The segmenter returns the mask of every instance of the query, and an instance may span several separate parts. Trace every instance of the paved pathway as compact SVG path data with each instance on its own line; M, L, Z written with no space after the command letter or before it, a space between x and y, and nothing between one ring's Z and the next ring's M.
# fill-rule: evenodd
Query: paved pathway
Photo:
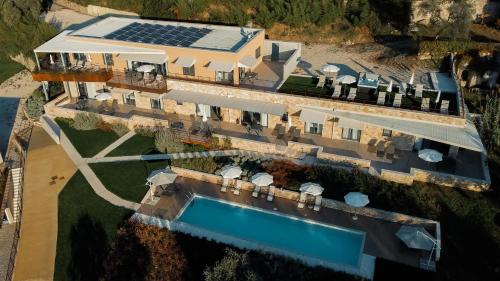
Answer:
M15 224L4 224L0 229L0 280L5 280L9 264L10 257L16 226Z
M23 212L21 224L21 233L14 275L16 281L33 280L52 280L53 278L57 239L58 195L67 182L76 171L76 167L61 147L57 145L41 127L34 127L29 147L25 170L25 175L23 201Z
M92 158L100 158L104 157L116 148L131 138L136 134L134 130L130 131L121 137L117 140L101 151Z

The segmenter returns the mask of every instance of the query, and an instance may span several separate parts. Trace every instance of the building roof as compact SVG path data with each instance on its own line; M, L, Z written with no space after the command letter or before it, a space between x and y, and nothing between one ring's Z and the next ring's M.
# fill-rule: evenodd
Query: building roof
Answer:
M180 90L172 90L167 93L166 98L180 102L185 102L230 108L239 109L252 112L258 112L280 116L286 113L287 107L286 105L268 102L244 99L240 98L228 97L218 95L201 93L201 92L184 91Z
M484 151L481 139L473 123L467 120L465 126L455 126L444 124L391 117L387 116L358 113L354 112L306 106L300 107L324 112L332 116L340 119L344 118L372 125L378 127L398 131L407 134L447 144L452 145L479 152Z
M109 17L72 32L70 35L85 38L99 38L117 41L152 44L168 46L214 50L236 52L244 45L255 37L262 29L248 28L229 26L202 24L170 21L145 20L144 19L125 17Z

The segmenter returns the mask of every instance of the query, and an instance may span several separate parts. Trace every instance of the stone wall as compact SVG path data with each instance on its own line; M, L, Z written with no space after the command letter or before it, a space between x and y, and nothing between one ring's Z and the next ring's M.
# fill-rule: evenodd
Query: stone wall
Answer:
M357 166L361 168L369 168L371 164L371 161L366 159L355 158L351 157L333 154L321 152L322 148L317 154L317 159L321 161L323 163L332 164L336 164L352 166Z
M380 178L381 178L385 180L399 183L408 185L412 185L414 180L412 175L407 173L382 169L380 173Z
M284 155L287 148L286 146L277 145L272 143L268 143L240 138L235 137L231 137L231 144L233 148L238 149L253 151L261 153L272 154L279 154ZM224 135L214 134L215 137L219 137L221 140L225 137Z
M434 171L429 171L413 168L411 168L411 174L414 180L422 182L433 183L441 186L456 187L468 190L475 191L484 191L489 190L490 183L484 180L477 179L448 174L438 172Z

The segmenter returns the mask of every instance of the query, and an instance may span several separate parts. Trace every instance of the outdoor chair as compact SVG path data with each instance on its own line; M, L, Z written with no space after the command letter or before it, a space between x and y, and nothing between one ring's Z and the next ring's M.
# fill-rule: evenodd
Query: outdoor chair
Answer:
M317 196L315 198L315 204L313 210L315 211L319 211L321 207L322 197L321 195Z
M379 92L377 99L377 105L384 105L385 103L386 96L386 92Z
M307 196L305 193L300 193L300 197L298 203L298 208L304 208L306 202Z
M342 90L342 86L340 85L335 85L333 95L332 93L332 98L340 98Z
M386 157L388 160L392 160L394 159L395 149L395 145L392 143L391 143L387 146Z
M275 186L270 186L269 189L267 199L267 201L271 202L272 201L273 201L275 190Z
M415 93L415 97L418 98L422 98L423 92L423 84L417 84L416 86Z
M256 198L258 198L261 188L260 186L256 185L252 193L252 196Z
M448 114L449 110L449 100L443 100L441 101L440 112L442 114Z
M229 185L229 180L227 178L223 178L221 189L221 192L225 192L227 191L228 183Z
M399 108L401 105L403 94L399 93L397 95L396 93L393 103L393 107L395 107Z
M347 99L349 101L354 101L355 97L356 99L357 89L355 88L350 88L350 89Z
M236 185L233 191L234 196L235 195L239 195L240 193L242 182L241 180L237 180L236 183Z
M376 149L377 151L377 157L384 157L385 153L385 143L384 141L380 141L377 145Z
M324 75L320 75L319 78L319 80L316 86L318 88L323 88L325 84L326 80L326 76Z
M428 112L430 109L430 98L424 98L422 99L421 110L424 111Z

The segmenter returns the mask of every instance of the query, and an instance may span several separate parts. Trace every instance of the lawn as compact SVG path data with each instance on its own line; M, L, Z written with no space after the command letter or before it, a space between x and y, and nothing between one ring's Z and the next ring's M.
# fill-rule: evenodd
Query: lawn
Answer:
M118 135L112 131L105 131L98 129L83 131L74 129L70 125L70 119L60 118L54 119L64 132L81 156L85 158L92 157L118 139Z
M325 88L320 88L316 87L319 78L311 77L293 76L289 76L289 77L280 88L279 92L287 93L291 94L309 96L325 98L331 98L332 90Z
M165 161L125 161L121 162L93 163L89 165L108 190L122 198L128 200L135 202L140 202L148 190L148 187L145 185L146 179L149 175L151 171L164 168L169 164Z
M110 204L96 195L81 173L77 172L69 181L59 195L57 251L55 265L54 280L58 281L67 280L85 280L85 277L94 276L99 273L102 263L107 252L108 247L115 237L118 226L131 215L131 211Z
M0 54L0 83L4 82L7 79L23 69L24 67L20 64L19 64Z
M156 150L154 142L154 138L137 134L132 137L116 148L107 155L105 156L118 156L137 155L141 155L154 154L161 153Z

